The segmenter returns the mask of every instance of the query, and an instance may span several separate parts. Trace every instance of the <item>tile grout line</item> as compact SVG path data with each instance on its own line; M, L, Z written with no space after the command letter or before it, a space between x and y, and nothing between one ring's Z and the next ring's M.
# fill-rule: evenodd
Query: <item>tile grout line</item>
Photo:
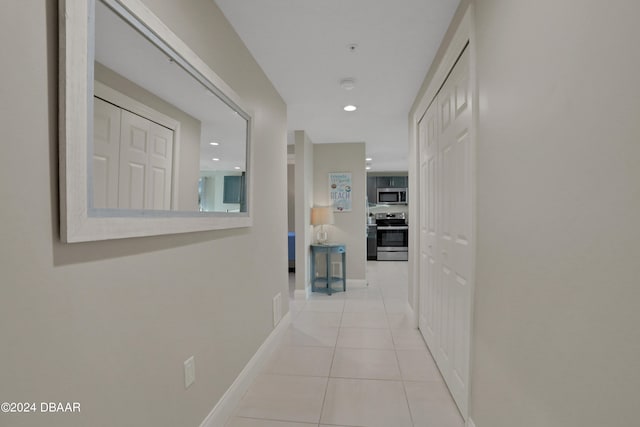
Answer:
M336 341L333 348L333 353L327 376L327 379L324 392L318 420L318 427L319 427L322 422L322 415L325 407L326 399L328 391L329 381L331 377L331 373L335 359L336 352L337 348L337 343L339 338L343 315L344 315L344 305L343 303L342 310L340 313L340 320L338 328L338 333L336 337Z
M415 424L412 413L410 404L408 398L404 376L398 355L398 350L396 346L396 341L394 337L388 315L386 310L385 298L383 294L383 305L385 305L385 317L387 321L391 335L394 348L394 353L396 358L396 362L398 365L398 369L400 373L400 377L406 405L409 414L409 418L412 426L415 426Z
M339 314L338 328L338 333L335 341L332 346L291 346L294 347L309 347L330 348L333 352L325 384L325 388L322 400L318 422L308 424L320 427L324 410L327 403L328 389L329 381L333 378L360 380L368 380L398 382L396 380L390 379L368 378L356 378L348 376L344 377L332 377L332 370L335 365L339 339L342 330L350 329L343 326L344 317L347 312L352 313L351 311L347 311L347 304L349 301L358 302L368 302L370 299L363 299L368 295L364 295L356 299L340 299L343 302L341 311L329 312L325 313ZM413 416L409 405L405 382L400 365L396 340L393 335L387 307L389 303L383 291L383 286L377 286L376 292L380 299L376 298L375 301L381 301L383 309L381 314L385 316L384 322L391 337L392 348L400 375L399 381L401 381L407 409L409 412L409 420L414 426ZM304 312L315 312L320 313L324 311L309 310L311 300L305 300L304 304L298 311L298 315L296 319L292 319L292 327L298 317ZM247 418L268 420L269 418L242 417ZM367 349L370 350L390 351L391 349ZM378 328L357 327L353 328L370 329L384 329ZM294 374L277 374L288 376L298 376ZM358 347L354 347L354 349L363 350L368 350ZM315 376L318 378L325 378L322 376ZM375 311L371 314L378 314ZM285 421L283 420L274 420L275 421ZM318 301L327 301L323 299ZM360 313L356 310L354 313ZM326 425L335 425L331 423ZM285 346L279 345L280 348Z

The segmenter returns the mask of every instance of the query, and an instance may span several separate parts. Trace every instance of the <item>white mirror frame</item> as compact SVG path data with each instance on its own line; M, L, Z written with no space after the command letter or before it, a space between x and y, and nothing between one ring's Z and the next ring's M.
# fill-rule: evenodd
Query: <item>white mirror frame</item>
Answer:
M92 118L90 104L93 98L93 83L89 78L92 74L93 48L92 19L94 0L59 0L59 36L60 58L59 95L60 100L59 121L60 227L61 239L65 242L79 242L246 227L252 226L253 157L251 147L253 120L237 94L156 16L139 0L110 0L128 11L135 19L155 35L157 39L176 53L185 63L208 81L211 90L228 103L236 106L247 120L247 212L225 214L181 211L145 211L115 210L109 216L89 208L88 173L88 155Z

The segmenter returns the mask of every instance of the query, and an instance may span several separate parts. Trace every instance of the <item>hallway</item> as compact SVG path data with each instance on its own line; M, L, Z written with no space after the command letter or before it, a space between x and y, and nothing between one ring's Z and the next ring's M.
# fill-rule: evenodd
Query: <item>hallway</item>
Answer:
M464 424L421 336L412 326L406 314L407 300L408 262L376 262L368 261L367 267L368 286L348 286L346 293L336 293L331 296L316 293L308 300L291 300L292 322L280 345L244 397L226 427L307 427L311 426L410 427L462 427Z

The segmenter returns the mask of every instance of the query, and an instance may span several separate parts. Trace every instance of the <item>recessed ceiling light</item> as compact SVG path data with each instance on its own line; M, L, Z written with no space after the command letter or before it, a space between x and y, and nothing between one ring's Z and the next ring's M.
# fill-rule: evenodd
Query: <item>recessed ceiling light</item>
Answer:
M210 142L209 144L213 146L217 146L220 144L217 142Z
M365 168L366 170L370 170L371 168L371 166L366 166Z
M240 170L242 168L238 166L237 166L233 168L236 170Z
M217 158L212 158L213 161L218 161L221 159Z
M367 162L373 161L371 160L373 159L369 157L365 159Z
M356 109L358 108L354 105L347 105L344 107L344 111L351 112L358 110Z

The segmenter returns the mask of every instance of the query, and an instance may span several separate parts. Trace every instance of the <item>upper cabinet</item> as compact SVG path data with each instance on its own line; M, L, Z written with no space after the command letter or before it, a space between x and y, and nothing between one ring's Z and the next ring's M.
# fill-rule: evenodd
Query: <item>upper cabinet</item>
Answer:
M367 179L367 200L369 204L376 204L377 202L377 181L375 176L368 176Z
M408 184L408 176L375 176L376 182L376 188L407 188Z

